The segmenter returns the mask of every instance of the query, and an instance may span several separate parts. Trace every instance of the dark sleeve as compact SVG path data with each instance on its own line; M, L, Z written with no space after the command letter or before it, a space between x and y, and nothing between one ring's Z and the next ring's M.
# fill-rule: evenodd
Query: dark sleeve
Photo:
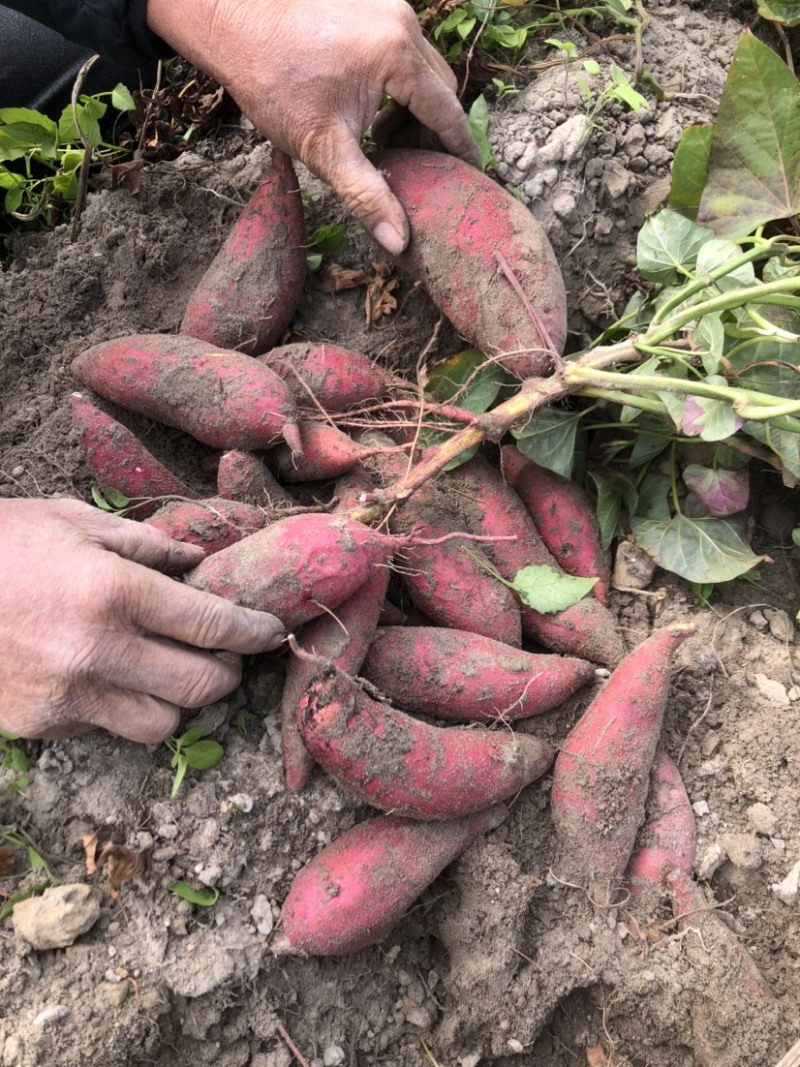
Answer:
M147 0L2 0L3 4L59 32L65 37L126 67L137 67L153 60L166 58L174 54L173 50L148 29L146 21Z

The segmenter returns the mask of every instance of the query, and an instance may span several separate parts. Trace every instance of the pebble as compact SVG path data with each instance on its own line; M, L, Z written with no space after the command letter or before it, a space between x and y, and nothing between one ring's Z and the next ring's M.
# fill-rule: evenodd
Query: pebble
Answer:
M512 1053L522 1053L524 1050L524 1046L519 1040L514 1038L510 1038L507 1042L507 1046Z
M747 808L747 816L751 826L756 833L772 837L778 828L778 821L773 811L766 805L760 802L756 802Z
M254 802L251 795L244 793L236 793L228 798L228 802L235 811L246 814L252 811Z
M34 1026L39 1026L58 1025L65 1021L70 1014L70 1010L67 1006L59 1004L54 1004L45 1008L35 1016L33 1022Z
M24 465L17 465L12 469L11 473L13 478L18 478L25 474L26 468Z
M722 741L721 736L716 731L708 731L701 744L701 754L706 758L710 758L716 753L720 746Z
M692 808L695 814L700 817L708 815L710 811L707 801L703 800L699 800L692 804Z
M431 1016L431 1014L425 1006L419 1005L414 1005L405 1012L405 1020L409 1023L421 1029L429 1029L435 1020Z
M790 906L795 904L800 894L800 860L791 869L785 878L779 883L771 885L772 892L784 903Z
M696 867L697 875L699 880L704 881L710 880L725 860L725 854L722 848L718 843L714 843L706 848Z
M769 624L767 619L762 611L758 610L749 615L749 622L759 631L766 629Z
M12 917L15 932L38 950L43 950L66 947L91 928L99 919L101 910L101 894L90 886L76 883L50 887L40 896L24 900L15 905Z
M752 676L752 680L761 695L770 702L778 706L783 707L788 706L790 702L786 688L782 683L774 679L771 679L762 673L757 673Z
M345 1053L341 1046L335 1045L330 1045L323 1051L323 1061L324 1067L338 1067L345 1062Z
M265 894L258 894L255 898L250 913L251 917L258 932L264 936L269 936L273 929L274 925L274 918L271 906L267 897Z
M130 984L123 981L116 985L110 986L108 990L108 1000L112 1007L118 1008L122 1006L129 996L130 990Z
M645 589L651 582L656 569L656 565L652 558L637 545L631 541L621 541L618 546L615 559L612 584L616 589Z
M774 610L769 617L769 628L772 635L777 639L784 642L794 640L794 627L787 613L781 610Z
M634 179L632 174L616 160L612 159L606 167L602 183L604 194L611 200L616 200L623 196L628 189Z
M762 862L761 845L755 834L751 833L728 833L721 836L720 843L732 864L737 868L754 870L759 868Z

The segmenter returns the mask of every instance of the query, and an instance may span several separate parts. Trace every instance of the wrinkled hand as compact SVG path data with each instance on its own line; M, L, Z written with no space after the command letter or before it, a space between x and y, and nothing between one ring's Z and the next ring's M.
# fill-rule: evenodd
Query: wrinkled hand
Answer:
M387 250L397 255L407 244L409 233L406 215L379 172L367 161L360 149L360 139L375 117L386 93L398 108L405 108L440 140L445 149L477 165L478 151L455 91L457 81L444 60L424 38L415 15L406 0L148 0L148 20L150 27L186 58L222 82L254 125L277 146L296 158L331 185L349 211L361 220Z
M201 562L203 550L176 542L152 527L108 515L75 500L2 500L0 506L3 547L0 556L0 727L26 737L65 737L99 727L133 740L153 743L171 735L179 724L179 707L198 707L218 699L234 688L240 680L239 656L202 651L218 649L234 653L254 653L275 647L283 637L281 622L271 615L246 609L172 580L160 571L179 573Z

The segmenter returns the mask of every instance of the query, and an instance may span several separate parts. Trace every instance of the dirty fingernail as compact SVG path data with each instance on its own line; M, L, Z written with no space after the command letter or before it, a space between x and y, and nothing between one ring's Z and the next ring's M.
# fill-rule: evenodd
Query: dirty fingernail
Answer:
M373 231L373 235L378 242L392 255L398 255L402 253L406 245L407 241L404 235L399 232L393 225L384 221L377 224Z

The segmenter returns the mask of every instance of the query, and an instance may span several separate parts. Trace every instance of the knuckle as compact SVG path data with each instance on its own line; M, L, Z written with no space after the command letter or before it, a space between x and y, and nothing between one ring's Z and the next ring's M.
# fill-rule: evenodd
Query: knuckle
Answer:
M195 665L182 681L180 703L183 707L200 707L218 700L238 685L241 677L241 666L239 661L234 662L229 658L224 662L210 655L205 662Z

